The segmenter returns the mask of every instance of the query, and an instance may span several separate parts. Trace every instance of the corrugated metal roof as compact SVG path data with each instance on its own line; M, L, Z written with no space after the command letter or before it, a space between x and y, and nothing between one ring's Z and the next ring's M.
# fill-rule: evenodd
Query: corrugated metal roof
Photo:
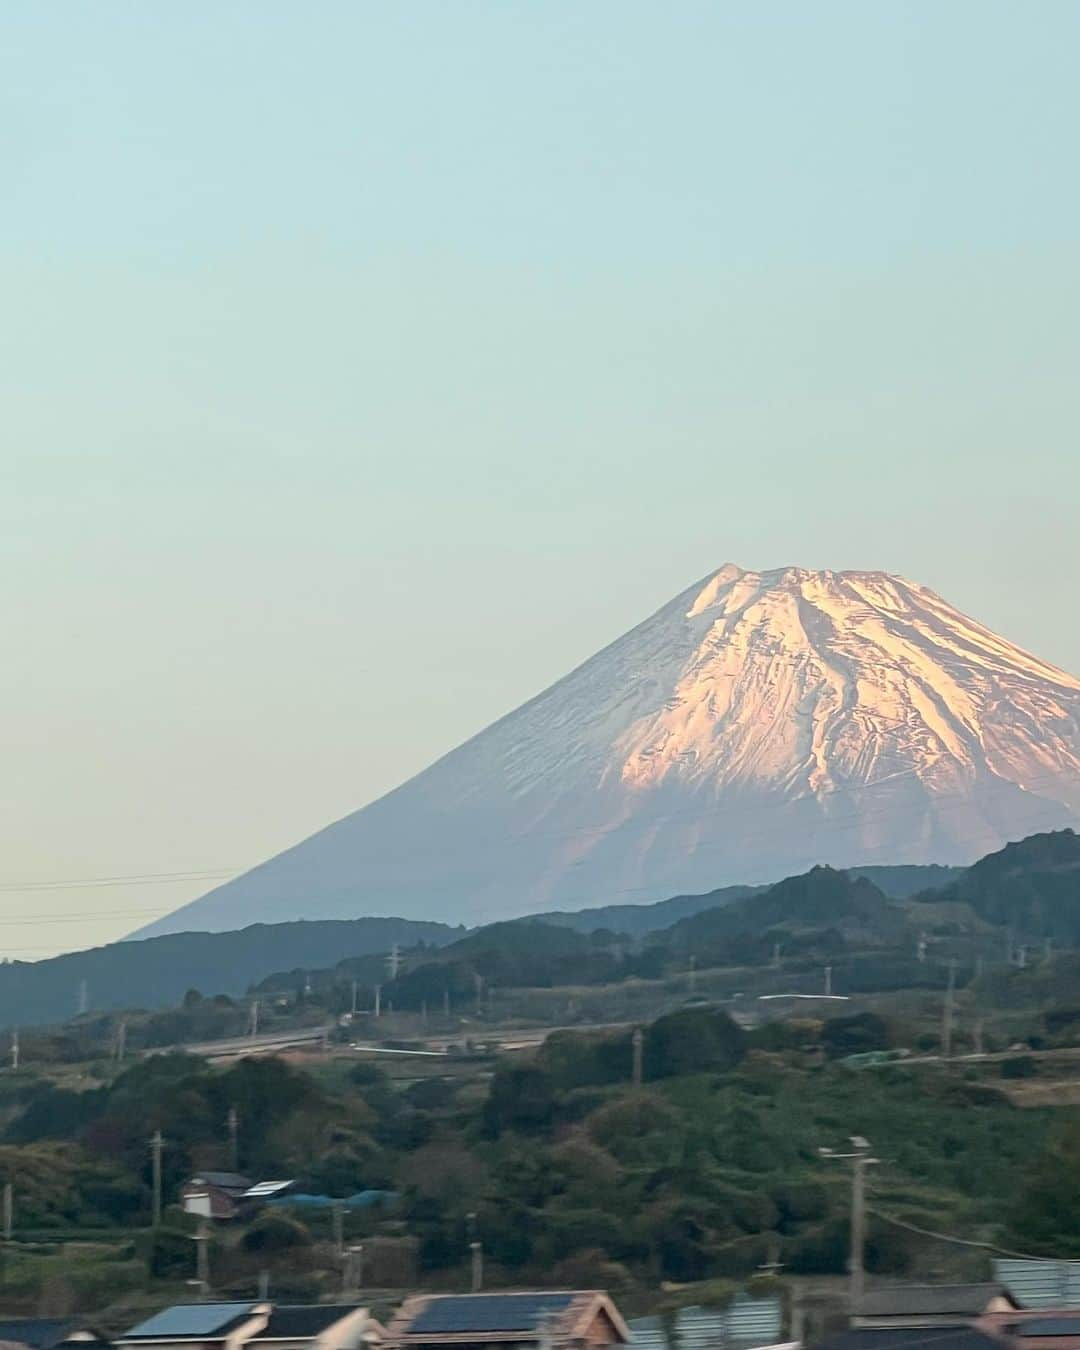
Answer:
M257 1182L244 1191L241 1198L264 1198L278 1195L285 1191L295 1183L291 1180L272 1180Z
M783 1319L781 1300L776 1296L757 1298L740 1292L726 1307L713 1309L696 1306L679 1309L669 1320L658 1316L635 1319L629 1322L634 1350L710 1350L714 1347L731 1345L758 1346L774 1344L780 1340Z
M1000 1258L993 1261L995 1279L1006 1287L1016 1303L1025 1308L1080 1308L1080 1261L1042 1261L1026 1259Z

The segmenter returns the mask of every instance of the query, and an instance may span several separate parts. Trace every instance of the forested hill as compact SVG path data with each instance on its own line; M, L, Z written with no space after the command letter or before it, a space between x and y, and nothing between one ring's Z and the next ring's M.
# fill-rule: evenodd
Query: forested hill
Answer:
M530 920L587 933L605 929L635 937L657 932L702 912L731 904L770 889L770 883L757 886L728 886L701 894L681 895L658 902L642 904L624 903L599 906L576 911L552 911L530 916ZM850 875L867 879L890 899L900 900L947 886L963 876L965 868L934 865L898 865L894 866L870 866L847 869Z
M158 1008L176 1005L191 987L207 993L239 993L277 970L296 967L327 967L344 957L386 952L395 942L405 947L444 945L463 935L464 929L431 922L369 917L352 920L323 920L254 925L238 931L218 933L186 933L118 943L35 962L10 962L0 965L0 1026L41 1024L69 1019L78 1009L82 985L85 980L87 1008L102 1010L130 1007Z

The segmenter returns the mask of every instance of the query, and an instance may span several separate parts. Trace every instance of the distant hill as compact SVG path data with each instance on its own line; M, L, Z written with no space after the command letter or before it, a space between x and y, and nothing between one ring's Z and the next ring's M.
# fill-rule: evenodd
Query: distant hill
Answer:
M926 897L933 901L965 902L982 918L995 925L1014 928L1017 940L1046 938L1072 943L1080 941L1080 837L1072 829L1034 835L982 858L947 887Z
M871 942L897 936L905 928L905 912L867 878L821 866L801 875L785 879L762 893L683 919L667 931L653 936L675 950L707 956L726 940L748 937L758 940L778 930L794 934L815 931L833 931L840 937L852 937Z
M681 919L715 907L725 905L769 888L765 886L730 886L697 895L682 895L649 904L626 904L601 906L577 911L556 911L541 913L519 922L538 922L586 933L604 929L636 937L669 927ZM916 872L930 869L915 868Z
M757 886L727 886L701 894L683 895L647 904L625 904L598 906L577 911L552 911L530 916L530 920L572 929L584 933L605 929L635 937L663 930L685 918L768 891L771 887L766 884ZM871 866L846 869L850 876L866 878L890 899L903 900L918 894L943 888L963 875L965 868L929 864L925 865Z
M351 920L299 921L274 925L258 924L234 932L173 934L141 941L122 942L35 962L0 963L0 1026L29 1025L65 1020L76 1013L81 983L85 980L88 1009L101 1010L126 1007L159 1008L175 1005L190 987L205 993L238 993L275 972L299 966L326 967L345 957L387 951L395 943L410 947L424 942L435 947L455 940L463 930L437 923L388 918L363 918Z

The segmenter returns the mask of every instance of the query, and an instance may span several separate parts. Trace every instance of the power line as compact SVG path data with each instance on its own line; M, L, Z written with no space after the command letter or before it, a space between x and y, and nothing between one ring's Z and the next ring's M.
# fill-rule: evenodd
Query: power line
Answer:
M157 884L207 880L235 875L237 868L195 870L121 875L89 878L64 878L45 881L7 882L0 883L0 893L15 893L129 885Z
M1005 1248L993 1243L963 1238L926 1229L912 1223L895 1218L873 1207L868 1207L868 1212L885 1222L920 1235L949 1243L991 1251L1006 1256L1019 1259L1039 1261L1058 1260L1071 1260L1075 1258L1038 1256Z

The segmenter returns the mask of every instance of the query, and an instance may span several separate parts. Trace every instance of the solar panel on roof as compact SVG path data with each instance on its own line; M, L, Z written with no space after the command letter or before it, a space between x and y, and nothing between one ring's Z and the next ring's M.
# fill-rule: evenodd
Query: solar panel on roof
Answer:
M409 1328L409 1334L455 1334L471 1332L523 1331L538 1330L543 1318L564 1311L573 1301L573 1294L546 1294L450 1296L433 1299L416 1317Z
M175 1305L155 1315L126 1333L123 1339L212 1336L237 1319L249 1315L253 1307L251 1303L230 1302L183 1305Z

